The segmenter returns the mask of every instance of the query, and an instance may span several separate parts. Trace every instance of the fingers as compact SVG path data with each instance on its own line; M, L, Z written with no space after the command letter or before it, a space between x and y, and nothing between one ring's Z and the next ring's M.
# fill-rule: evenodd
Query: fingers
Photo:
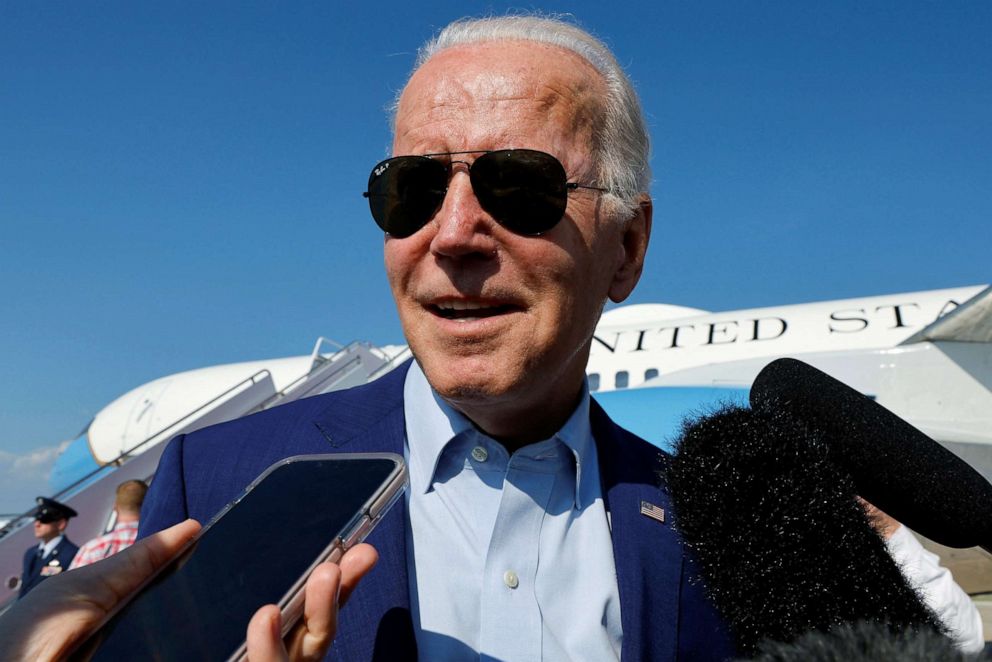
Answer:
M338 597L341 585L342 570L332 563L321 563L313 572L307 582L305 592L304 613L301 621L287 639L290 655L293 660L321 660L330 646L336 633L338 606Z
M342 575L339 602L343 606L352 592L359 582L376 563L378 559L378 553L372 546L366 543L362 543L349 550L342 558L339 564Z
M882 538L886 540L890 539L898 530L902 526L899 522L869 502L860 497L856 497L865 510L871 524Z
M193 519L188 519L141 540L129 549L145 547L150 561L155 567L161 566L164 562L170 559L190 540L200 531L201 527L200 523Z
M121 599L134 591L159 567L174 556L201 527L195 520L187 520L146 539L116 555L92 565L62 573L45 581L10 609L0 620L0 640L13 659L61 659L79 642L91 635L96 626Z
M80 582L86 581L84 588L90 591L90 598L106 611L110 609L140 586L144 580L178 553L188 541L194 537L201 527L195 520L189 519L144 539L127 549L98 563L68 573L67 577L76 575Z
M378 554L371 545L362 544L346 552L338 564L322 563L312 572L306 583L303 619L292 630L286 638L289 659L297 661L322 660L329 649L337 631L338 608L378 559ZM256 658L249 647L249 657L254 662L271 658Z
M253 662L288 661L288 656L282 640L281 631L281 618L279 608L275 605L266 605L257 611L249 623L247 634L247 652L249 660Z

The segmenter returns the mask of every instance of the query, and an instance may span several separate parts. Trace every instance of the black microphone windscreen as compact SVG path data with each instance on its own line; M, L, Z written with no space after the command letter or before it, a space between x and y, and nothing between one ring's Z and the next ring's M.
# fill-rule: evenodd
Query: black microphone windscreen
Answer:
M752 658L755 662L977 662L975 657L960 652L947 637L929 630L894 633L880 624L871 622L861 622L853 624L845 624L832 629L828 632L814 631L804 635L792 643L768 642L762 645L757 655ZM981 660L988 660L987 656L981 656Z
M763 639L788 642L811 630L826 630L840 623L863 621L884 622L894 632L927 628L944 631L906 581L857 500L853 482L829 460L826 444L816 431L797 423L786 413L729 408L685 426L666 474L673 501L673 522L700 565L708 594L736 634L740 648L750 654Z
M753 382L750 397L752 408L786 411L796 420L821 431L828 442L832 459L852 476L861 496L910 528L939 543L952 547L990 546L992 542L992 485L979 473L958 457L911 425L871 399L821 371L795 359L780 359L767 365Z

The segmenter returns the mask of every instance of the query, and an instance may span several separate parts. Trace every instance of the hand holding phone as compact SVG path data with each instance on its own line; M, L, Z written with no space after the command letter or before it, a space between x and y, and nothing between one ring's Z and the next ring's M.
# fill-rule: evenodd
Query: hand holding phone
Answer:
M120 553L95 564L60 574L44 582L0 616L0 659L47 660L63 659L72 648L92 633L116 605L120 597L128 595L138 588L157 570L177 555L200 530L200 526L195 520L186 520L145 539Z
M338 564L323 563L312 572L305 589L304 618L300 620L284 639L281 635L284 630L280 610L277 605L267 605L257 611L248 626L247 639L247 653L250 661L286 660L322 660L327 652L336 633L338 612L363 576L373 567L378 557L376 552L369 544L361 544L347 551Z
M0 659L61 660L81 641L87 638L116 606L117 596L128 595L137 589L160 567L179 554L201 528L195 520L187 520L139 542L130 548L99 563L53 577L0 616ZM346 552L337 566L327 563L317 567L306 584L305 621L298 624L283 641L279 608L271 604L258 610L248 627L248 653L251 661L284 660L287 656L293 660L322 659L334 637L337 611L378 557L371 545L361 544Z
M9 657L63 657L69 649L73 660L108 659L244 659L246 626L262 605L276 603L282 616L277 621L269 608L254 622L252 642L278 653L280 639L287 635L290 651L308 657L329 646L333 633L339 578L345 595L376 560L374 551L367 547L354 550L347 562L341 555L364 539L402 493L406 483L406 469L402 458L391 453L295 456L271 466L191 540L197 523L178 524L180 549L174 543L164 549L152 539L103 562L65 574L65 579L17 609L11 637L0 639L0 645L26 645L43 655L20 654ZM58 647L54 651L30 619L30 610L52 629L49 637ZM288 630L305 611L315 626ZM45 610L60 617L57 625L41 617ZM321 597L304 605L304 590ZM341 569L320 564L325 561L345 561ZM306 582L315 569L320 569L313 582ZM42 649L30 647L39 641ZM125 573L122 581L115 571Z
M403 458L389 453L298 455L273 464L212 520L174 559L155 573L138 592L114 608L110 618L69 657L75 661L135 659L183 659L244 660L246 625L262 605L274 603L281 609L283 636L304 612L304 585L313 570L324 561L337 562L345 551L362 541L404 491L407 473ZM317 647L324 636L317 634Z

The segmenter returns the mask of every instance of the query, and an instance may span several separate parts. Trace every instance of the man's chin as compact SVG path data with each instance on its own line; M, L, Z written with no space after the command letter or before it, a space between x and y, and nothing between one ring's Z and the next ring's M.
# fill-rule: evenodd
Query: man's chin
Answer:
M470 405L487 402L493 404L506 395L507 389L502 389L494 378L488 378L483 374L476 373L468 377L459 379L456 375L446 374L437 379L433 379L431 375L427 373L428 380L434 389L442 398L457 409L461 409L460 405Z
M490 358L482 359L467 359L455 357L447 357L426 363L420 362L421 367L432 388L446 401L460 410L462 404L468 405L487 402L492 406L510 395L521 386L520 381L502 371L494 370L501 364L499 360Z

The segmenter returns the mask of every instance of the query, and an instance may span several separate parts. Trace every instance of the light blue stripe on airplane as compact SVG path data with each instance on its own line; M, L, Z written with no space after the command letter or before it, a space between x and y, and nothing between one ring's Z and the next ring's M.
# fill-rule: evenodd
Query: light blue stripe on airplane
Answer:
M613 420L625 428L664 450L671 452L673 444L679 434L683 420L700 416L714 411L724 405L748 406L749 389L742 388L694 387L643 387L592 394L596 401L600 403Z
M88 441L87 432L84 431L79 437L72 441L58 457L49 477L49 486L50 494L56 494L92 472L100 468L91 451Z

